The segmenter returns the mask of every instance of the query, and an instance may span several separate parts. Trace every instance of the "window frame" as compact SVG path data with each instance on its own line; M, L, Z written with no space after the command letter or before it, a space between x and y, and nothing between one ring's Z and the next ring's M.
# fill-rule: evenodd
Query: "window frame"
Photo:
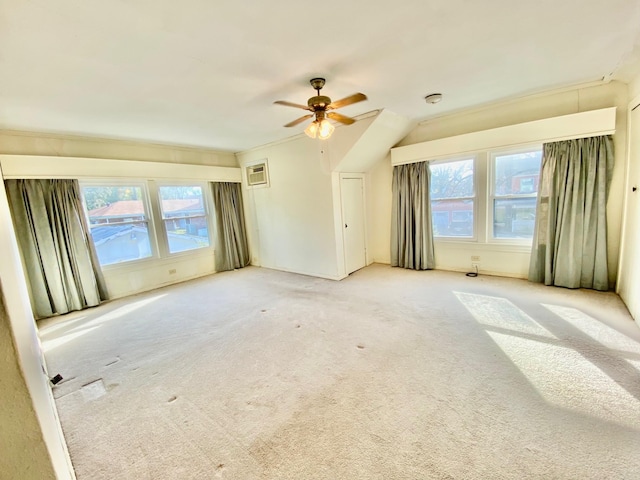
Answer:
M106 178L104 179L83 179L79 180L79 184L83 208L85 217L90 230L91 230L91 223L85 197L84 187L111 187L120 188L128 186L141 188L142 193L141 198L145 214L151 255L141 258L112 263L104 265L100 264L100 268L104 271L145 263L159 258L159 250L157 240L155 221L155 217L150 199L148 185L146 181L138 179L119 179ZM132 221L130 222L121 222L127 224L140 223ZM94 242L92 236L90 241Z
M496 149L487 151L487 168L488 172L487 193L486 213L487 223L487 239L488 243L515 245L530 246L533 241L533 233L531 238L520 238L498 237L494 236L494 222L495 200L530 198L536 199L536 218L537 216L537 200L538 192L527 194L496 195L495 189L496 173L496 159L499 157L524 153L530 153L536 151L540 152L542 162L542 154L543 144L535 144L519 145L516 147L501 149Z
M84 187L118 187L129 186L142 188L142 198L148 230L151 255L143 258L101 265L101 269L106 272L113 270L137 270L143 265L176 260L181 257L212 255L215 251L215 239L217 234L215 230L215 210L209 181L193 180L170 180L133 178L95 178L79 179L79 183L85 218L90 223L84 192ZM173 253L169 252L168 238L160 204L160 186L197 186L202 187L203 203L209 236L209 245L198 248Z
M428 162L430 171L429 199L431 208L432 228L434 216L433 202L437 202L447 200L459 201L472 200L473 207L471 211L473 216L472 227L472 232L471 236L436 235L434 227L434 242L446 242L450 243L461 242L465 243L474 242L478 242L479 234L478 205L479 196L478 181L478 154L476 153L470 155L458 156L433 160ZM457 197L451 197L439 199L433 199L431 196L431 183L432 173L431 166L449 163L459 162L472 160L473 174L473 183L472 181L473 192L473 196Z
M157 219L159 227L157 231L157 240L160 248L161 258L174 258L183 256L194 255L213 250L215 241L215 226L211 190L209 182L182 180L156 180L151 182L151 197L156 201L151 203L154 209L154 215ZM204 215L195 215L181 218L205 218L207 225L209 245L197 248L175 252L170 252L168 233L162 208L162 200L160 196L161 187L192 187L195 186L202 188L202 198L204 210Z

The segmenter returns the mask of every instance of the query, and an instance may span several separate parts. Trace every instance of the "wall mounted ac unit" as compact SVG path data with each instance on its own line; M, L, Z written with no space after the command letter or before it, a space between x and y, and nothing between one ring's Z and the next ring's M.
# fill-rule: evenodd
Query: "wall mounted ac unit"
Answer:
M266 163L261 163L246 167L247 179L247 183L250 187L262 185L268 186L268 173Z

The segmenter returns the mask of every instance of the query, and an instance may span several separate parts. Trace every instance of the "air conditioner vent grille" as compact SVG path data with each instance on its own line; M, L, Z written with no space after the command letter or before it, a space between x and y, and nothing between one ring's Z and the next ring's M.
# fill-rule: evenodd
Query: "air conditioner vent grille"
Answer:
M247 167L247 182L249 187L250 186L267 185L268 183L266 164L262 163L260 164L252 165Z

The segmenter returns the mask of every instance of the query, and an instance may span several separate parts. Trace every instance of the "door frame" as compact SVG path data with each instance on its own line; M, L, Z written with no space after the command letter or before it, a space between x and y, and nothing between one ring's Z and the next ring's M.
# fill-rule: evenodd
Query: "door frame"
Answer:
M625 144L626 150L624 183L623 187L625 191L623 199L619 245L619 251L615 292L620 295L635 321L640 326L640 313L637 302L630 302L626 305L629 300L626 296L630 287L627 270L636 267L628 264L629 258L628 251L630 246L625 242L629 228L629 204L635 200L631 197L639 194L631 190L635 186L631 173L633 161L631 147L632 128L636 126L632 120L633 113L640 111L640 95L637 95L629 101L626 112L626 139Z

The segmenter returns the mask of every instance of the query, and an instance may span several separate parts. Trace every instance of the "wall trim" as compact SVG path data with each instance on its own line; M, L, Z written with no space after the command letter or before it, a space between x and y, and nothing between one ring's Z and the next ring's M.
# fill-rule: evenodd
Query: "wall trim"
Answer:
M237 167L227 167L142 161L136 160L122 160L76 157L68 157L0 154L0 163L5 179L28 178L78 178L126 178L169 179L174 180L178 179L208 181L241 182L241 169Z
M5 129L0 128L0 135L6 135L37 138L43 138L67 141L103 143L110 142L133 147L148 147L191 152L198 153L211 154L234 155L234 151L217 149L211 147L177 143L165 143L155 140L150 140L120 137L101 136L45 131L40 131Z
M601 109L560 116L448 137L394 148L391 149L391 165L398 165L443 158L475 152L520 145L612 134L615 132L616 106Z

